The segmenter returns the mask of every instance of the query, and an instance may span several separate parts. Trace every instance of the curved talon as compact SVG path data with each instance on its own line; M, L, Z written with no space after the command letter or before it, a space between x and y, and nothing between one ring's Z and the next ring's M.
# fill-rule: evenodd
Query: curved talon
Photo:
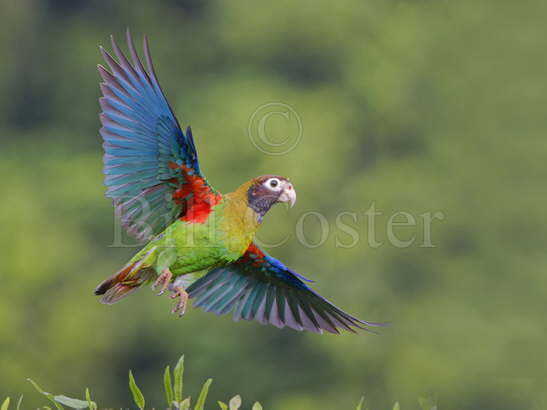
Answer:
M188 294L184 288L182 287L176 287L174 292L176 292L170 297L173 299L180 298L180 299L176 306L173 308L172 313L179 313L179 316L183 316L186 310L186 307L188 299Z
M171 281L173 275L169 269L170 268L166 268L158 277L152 286L152 289L156 289L156 287L160 286L160 291L158 294L158 296L162 295L168 287Z

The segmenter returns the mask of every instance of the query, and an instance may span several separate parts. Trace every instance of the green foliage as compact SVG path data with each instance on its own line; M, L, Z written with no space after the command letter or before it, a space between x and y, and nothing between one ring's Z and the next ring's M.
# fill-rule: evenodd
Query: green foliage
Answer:
M48 393L44 392L36 383L29 379L36 389L47 397L53 402L57 409L63 409L62 403L72 409L84 409L97 410L97 405L91 401L88 388L86 391L86 401L70 398L62 395L52 396ZM207 397L209 388L213 379L208 379L203 386L195 406L193 410L204 410L205 401ZM217 401L220 410L239 410L242 403L241 397L237 395L230 400L229 405L221 401ZM140 409L144 409L144 398L133 380L130 386L135 403ZM189 397L179 402L175 401L169 404L169 409L172 408L176 410L190 410L191 398ZM427 399L420 398L418 401L423 410L437 410L437 405ZM10 398L7 397L0 407L0 410L9 410ZM364 397L362 397L357 405L356 410L367 410L366 407L362 407L364 404ZM259 402L255 402L252 407L252 410L263 410L262 406ZM393 405L393 410L400 410L400 406L398 402ZM20 410L22 396L18 402L16 410ZM130 371L130 381L132 377Z
M129 386L135 403L141 410L144 409L145 405L145 400L143 395L141 391L138 387L136 383L133 375L131 371L129 371Z
M75 399L62 395L55 395L54 398L55 402L73 409L88 409L90 404L86 401Z
M229 406L230 410L238 410L240 407L242 403L241 397L239 395L235 395L229 402Z
M86 400L88 405L88 409L91 410L97 410L97 406L96 403L91 400L91 396L89 388L86 388L85 393Z
M191 398L188 397L181 402L180 401L179 410L189 410L190 408L191 402Z
M165 369L163 382L164 380L164 387L166 398L168 408L169 407L173 401L174 399L173 387L171 381L170 365L169 367L168 365Z
M57 410L62 410L63 408L61 404L56 398L56 396L52 395L52 394L45 391L35 382L31 379L27 380L32 384L35 389L46 397L47 397L49 401L53 403Z
M208 379L204 384L196 402L195 410L203 410L205 405L205 401L207 397L209 389L210 386L213 380L212 379Z
M191 400L190 396L182 400L182 391L184 372L184 356L181 356L174 370L174 380L175 386L171 385L171 381L170 366L166 366L163 378L164 389L168 402L168 407L177 410L190 410ZM91 400L90 390L86 388L85 393L85 400L74 399L63 395L54 395L43 390L37 383L30 379L27 379L37 391L49 399L58 410L64 410L63 405L73 409L83 409L98 410L97 404ZM131 370L129 372L129 386L135 405L140 409L145 409L145 399L143 393L137 385L135 379ZM196 401L195 410L204 410L206 401L213 379L209 378L203 385ZM241 397L237 395L230 399L229 410L237 410L241 405ZM8 396L0 407L0 410L9 410L10 399ZM261 403L255 402L253 406L253 410L262 410ZM219 401L219 407L222 409L228 409L227 405ZM18 401L17 410L19 410L22 398Z
M27 379L33 386L37 391L49 399L49 401L53 403L57 410L62 410L64 405L72 409L84 409L97 410L97 404L91 400L89 389L86 388L85 393L86 400L73 399L64 395L54 395L45 391L35 382L31 379ZM19 409L22 401L22 396L18 403L17 409Z
M184 363L184 356L183 354L177 363L174 372L174 396L176 402L181 402L183 399L183 385Z
M174 374L175 386L171 386L171 381L170 366L166 366L163 377L164 390L168 401L168 408L175 410L189 410L191 405L191 397L181 400L182 394L182 387L184 375L184 356L181 357L175 367ZM64 395L54 395L43 390L37 383L30 379L27 379L37 391L49 399L58 410L64 409L63 405L73 409L82 409L97 410L98 406L91 398L90 392L87 387L85 391L85 400L81 400L68 397ZM143 394L137 385L131 370L129 372L129 386L135 405L140 409L145 409L145 399ZM196 401L194 410L204 410L206 401L213 379L209 378L203 385ZM221 401L217 401L220 410L239 410L242 404L242 400L240 395L236 395L231 398L228 405ZM426 399L420 398L419 402L423 410L436 410L437 408L432 399ZM364 395L362 396L355 410L367 410ZM9 410L10 399L8 396L0 406L0 410ZM263 410L262 405L258 402L254 402L251 410ZM395 403L393 410L400 410L399 404ZM20 409L22 397L19 400L16 410ZM178 395L173 396L173 391L178 392ZM174 396L175 400L171 400Z

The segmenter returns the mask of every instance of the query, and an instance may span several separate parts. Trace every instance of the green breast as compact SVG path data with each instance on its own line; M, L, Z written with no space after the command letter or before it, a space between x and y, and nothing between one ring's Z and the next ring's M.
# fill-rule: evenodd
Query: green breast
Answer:
M175 275L179 275L233 262L243 254L253 239L258 227L258 223L254 212L243 203L232 198L227 194L222 201L214 207L212 212L204 223L189 223L178 220L165 229L157 238L153 240L132 259L136 260L154 246L158 247L146 262L152 264L160 253L167 248L176 248L176 260L171 266L171 270Z

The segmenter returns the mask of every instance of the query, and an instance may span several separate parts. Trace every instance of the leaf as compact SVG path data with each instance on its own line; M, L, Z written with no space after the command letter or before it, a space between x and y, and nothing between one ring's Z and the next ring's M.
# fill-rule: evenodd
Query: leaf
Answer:
M217 401L218 404L221 410L228 410L228 405L226 403L219 401Z
M191 399L192 398L188 397L187 398L183 400L180 404L180 410L189 410L190 408L191 403Z
M17 405L16 410L20 410L21 404L22 404L23 396L24 395L21 395L18 401Z
M67 397L68 396L61 395L57 395L53 397L55 401L66 406L70 408L79 410L88 408L88 403L85 401L80 400Z
M262 405L258 402L255 402L253 405L252 410L263 410L263 409Z
M173 399L173 391L171 379L170 366L167 366L165 369L163 382L164 380L164 388L168 407L172 405Z
M96 403L91 400L91 398L89 388L86 388L85 395L88 404L88 408L91 410L97 410L97 406Z
M209 378L204 384L198 397L194 410L203 410L206 399L208 394L209 388L213 380L213 379Z
M27 379L33 386L37 391L45 396L54 404L57 409L58 410L63 410L64 408L58 403L57 402L52 394L44 391L38 384L31 379Z
M236 395L230 400L229 405L229 409L232 410L237 410L240 408L242 401L240 396L238 395Z
M435 399L431 397L427 398L421 398L417 399L422 409L423 410L437 410L436 400Z
M367 408L362 406L365 405L365 398L366 397L362 396L356 408L356 410L367 410L365 409Z
M397 401L394 405L393 410L400 410L400 406L398 402Z
M7 397L3 403L0 408L0 410L8 410L9 408L10 401L10 397Z
M129 374L129 386L132 393L133 397L135 403L141 410L144 409L145 404L145 400L143 395L141 391L138 387L136 383L132 373L130 369Z
M174 370L174 393L176 402L181 402L183 399L183 384L184 362L184 355L182 355L179 360Z

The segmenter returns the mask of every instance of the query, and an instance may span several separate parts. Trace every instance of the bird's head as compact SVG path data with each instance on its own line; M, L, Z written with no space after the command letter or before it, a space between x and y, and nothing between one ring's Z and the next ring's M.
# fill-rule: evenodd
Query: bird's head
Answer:
M280 176L270 175L266 175L255 178L251 181L247 191L247 198L248 206L258 214L260 219L264 216L267 211L276 203L287 203L292 207L296 201L296 193L293 186L288 179Z

